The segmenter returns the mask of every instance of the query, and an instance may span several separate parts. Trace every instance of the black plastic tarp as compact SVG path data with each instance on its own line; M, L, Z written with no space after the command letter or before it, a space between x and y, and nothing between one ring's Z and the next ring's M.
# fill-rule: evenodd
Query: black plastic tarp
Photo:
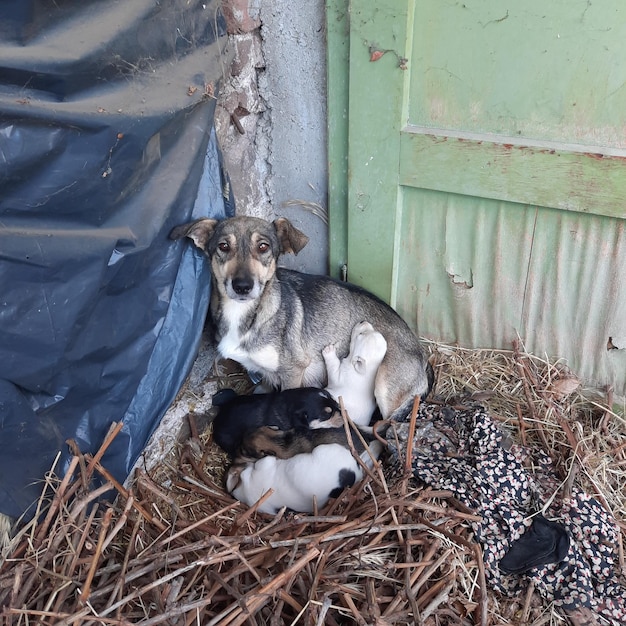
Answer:
M60 451L55 473L62 475L71 455L65 441L73 437L83 452L96 451L113 420L125 425L102 461L118 480L124 480L187 375L196 353L208 302L208 266L193 248L167 238L172 226L203 215L222 217L231 207L224 199L219 155L213 129L214 99L211 94L222 73L223 26L217 13L218 1L6 0L0 3L0 512L13 516L31 515L44 477Z

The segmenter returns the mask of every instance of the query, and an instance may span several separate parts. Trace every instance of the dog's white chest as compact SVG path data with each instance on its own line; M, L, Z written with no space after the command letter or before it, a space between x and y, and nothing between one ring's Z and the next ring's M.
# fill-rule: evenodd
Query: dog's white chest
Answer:
M268 344L259 348L246 346L250 343L250 335L252 331L240 332L241 322L253 306L255 302L245 302L227 301L223 308L223 318L228 322L228 329L218 344L218 350L223 357L235 360L249 370L262 372L275 372L279 365L279 355L277 350Z

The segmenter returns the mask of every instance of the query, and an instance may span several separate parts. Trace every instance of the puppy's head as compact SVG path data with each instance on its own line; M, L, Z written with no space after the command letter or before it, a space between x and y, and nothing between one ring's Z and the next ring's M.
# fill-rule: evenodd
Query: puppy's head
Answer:
M270 490L274 490L277 480L277 474L280 470L274 457L265 457L253 463L251 462L236 461L228 471L226 479L226 488L233 497L247 505L251 506ZM268 501L258 507L259 512L276 513L275 507Z
M328 391L312 387L298 388L282 392L290 394L290 412L295 428L319 428L341 426L343 422L339 404Z
M361 322L355 326L352 332L349 358L352 365L356 372L361 375L365 375L368 371L375 374L387 351L387 343L382 334L376 331L370 323L366 322Z
M210 259L214 277L220 294L233 300L243 302L254 300L260 296L266 283L275 275L277 257L283 253L297 253L308 243L308 237L296 228L285 218L279 218L271 222L258 218L246 216L240 216L220 221L206 218L175 227L169 235L172 240L188 236Z

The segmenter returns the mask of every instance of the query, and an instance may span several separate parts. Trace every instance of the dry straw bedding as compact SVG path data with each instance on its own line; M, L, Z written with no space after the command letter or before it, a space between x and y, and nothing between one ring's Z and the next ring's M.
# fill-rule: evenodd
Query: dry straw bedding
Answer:
M196 432L194 416L190 416L191 437L149 474L139 471L129 490L116 483L99 461L120 426L115 424L96 456L84 455L78 449L65 476L48 476L38 519L22 528L0 568L0 614L6 624L76 624L277 625L404 624L449 625L601 623L583 612L562 616L554 607L544 604L530 585L523 598L504 598L486 588L480 548L472 540L471 521L477 517L445 492L434 492L416 483L409 473L391 469L384 461L360 483L313 515L281 513L274 517L259 514L234 501L221 488L227 459L204 433ZM429 350L437 373L436 399L479 399L516 442L548 452L564 479L569 478L597 497L616 518L622 530L617 548L621 570L625 573L623 543L626 526L626 423L622 409L614 409L610 391L585 390L562 364L527 354L518 344L511 351L469 350L432 343ZM239 379L230 375L218 380L221 386L239 386ZM99 498L106 492L118 495L114 504Z

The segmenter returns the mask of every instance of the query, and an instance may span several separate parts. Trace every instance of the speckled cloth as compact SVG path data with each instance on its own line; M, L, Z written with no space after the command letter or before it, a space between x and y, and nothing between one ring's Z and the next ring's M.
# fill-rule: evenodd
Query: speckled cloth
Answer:
M540 595L569 612L586 606L603 618L604 623L620 626L626 625L626 582L620 573L616 550L619 530L613 518L598 501L573 486L566 495L547 455L518 445L508 445L505 437L483 406L474 403L463 409L423 403L419 409L413 445L412 464L415 477L432 488L451 490L456 498L484 519L473 524L474 533L483 550L487 582L495 589L507 595L517 595L524 591L530 577ZM561 523L569 537L569 547L563 561L531 568L524 574L506 575L497 565L514 542L521 537L532 524L532 516L540 512L548 519ZM393 423L386 435L393 458L404 463L409 424ZM398 443L401 451L398 459Z

